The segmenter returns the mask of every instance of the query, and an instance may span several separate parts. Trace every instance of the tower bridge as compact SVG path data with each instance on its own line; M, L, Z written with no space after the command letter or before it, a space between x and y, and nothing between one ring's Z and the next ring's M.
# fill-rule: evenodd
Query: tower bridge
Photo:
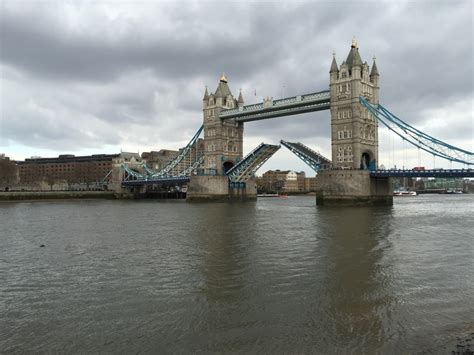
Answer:
M279 149L280 145L261 144L244 158L243 149L244 123L324 110L330 110L331 128L331 159L322 156L301 143L294 143L281 140L281 144L291 151L318 173L319 189L317 196L317 203L392 203L390 176L438 176L450 174L449 170L419 172L378 170L378 123L382 124L405 141L423 150L441 158L470 165L474 164L473 153L441 141L413 127L393 114L379 103L379 83L380 75L374 58L371 66L361 58L357 44L353 39L347 58L338 66L334 53L329 72L329 89L275 100L268 98L257 104L245 105L241 91L236 99L230 90L226 76L222 74L215 91L210 93L206 87L203 98L203 124L187 145L168 165L158 171L154 171L145 166L130 167L124 165L120 171L123 188L140 188L144 191L148 185L180 183L189 185L187 199L203 199L226 198L233 196L249 198L256 197L256 186L253 177L256 171ZM453 176L474 176L471 169L452 171ZM201 150L197 149L197 139L203 133L203 146ZM181 167L183 161L188 163Z

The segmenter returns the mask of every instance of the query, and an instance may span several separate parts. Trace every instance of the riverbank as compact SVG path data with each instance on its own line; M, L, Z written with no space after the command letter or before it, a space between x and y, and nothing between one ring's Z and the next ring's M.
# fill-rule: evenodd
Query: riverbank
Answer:
M39 192L0 192L0 201L32 200L66 199L112 199L123 198L126 196L121 196L111 191L44 191Z

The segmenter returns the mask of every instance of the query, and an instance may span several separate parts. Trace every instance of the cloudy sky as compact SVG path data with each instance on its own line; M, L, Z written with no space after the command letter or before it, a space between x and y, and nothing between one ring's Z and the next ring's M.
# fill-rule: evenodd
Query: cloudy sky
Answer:
M205 86L214 91L222 72L226 72L230 88L236 96L241 88L247 104L261 101L264 96L282 97L328 89L329 69L333 51L339 64L347 57L353 35L357 39L362 58L371 64L375 54L380 75L381 103L406 121L438 138L470 151L474 151L473 16L473 1L280 1L249 2L243 1L18 1L0 0L0 152L17 160L36 155L44 157L67 153L79 155L88 154L175 149L185 145L202 123L202 98ZM302 142L330 158L329 111L249 123L245 125L244 154L261 142L276 143L281 139ZM418 165L447 167L451 165L410 148L380 128L380 163L387 166ZM311 171L283 147L260 171L278 168Z

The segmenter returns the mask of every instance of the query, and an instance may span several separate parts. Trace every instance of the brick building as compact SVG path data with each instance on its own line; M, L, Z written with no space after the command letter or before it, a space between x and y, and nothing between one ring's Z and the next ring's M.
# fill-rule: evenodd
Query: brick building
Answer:
M305 172L296 172L288 170L281 171L279 170L269 170L263 174L261 181L261 185L262 189L268 192L307 192L316 191L316 177L308 178L306 177Z
M31 158L17 162L20 184L26 185L41 182L46 182L50 184L61 183L78 184L99 183L103 181L107 174L111 171L114 158L118 158L121 154L96 154L98 155L85 156L61 155L56 158Z
M174 150L162 149L158 151L145 152L141 154L142 159L146 160L146 163L149 168L153 170L158 171L162 169L186 148L180 148L178 151ZM179 175L188 168L196 161L197 157L201 156L204 152L204 140L201 138L196 141L189 152L177 165L170 173L172 175Z

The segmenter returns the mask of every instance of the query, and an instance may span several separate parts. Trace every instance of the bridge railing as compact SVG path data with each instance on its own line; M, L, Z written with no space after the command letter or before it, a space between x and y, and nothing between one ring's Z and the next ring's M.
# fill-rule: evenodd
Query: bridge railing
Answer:
M313 102L320 101L325 101L330 100L330 91L328 90L307 94L267 101L255 104L249 105L244 106L239 108L224 110L220 111L219 117L222 118L233 117L267 109L275 109L288 106L295 105L300 105Z
M318 172L322 169L327 169L331 166L331 161L303 144L299 142L298 143L294 143L281 140L281 144L288 148L292 152L302 160L308 165L316 172Z
M229 183L245 183L267 160L281 147L278 145L271 145L262 143L254 149L239 162L226 173L229 179Z

